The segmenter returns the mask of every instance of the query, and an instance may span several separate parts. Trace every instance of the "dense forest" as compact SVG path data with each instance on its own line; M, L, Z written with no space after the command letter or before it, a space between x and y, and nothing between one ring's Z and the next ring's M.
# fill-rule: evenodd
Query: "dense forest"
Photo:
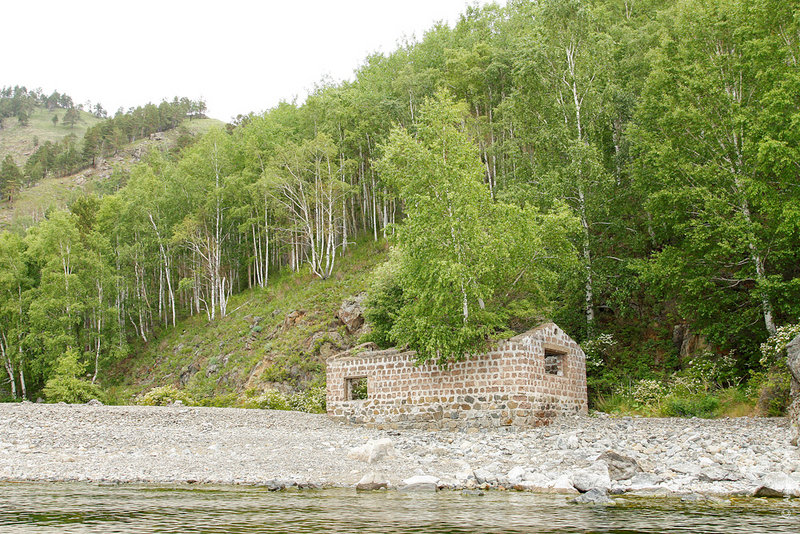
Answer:
M693 364L703 379L734 386L770 369L759 344L786 336L800 315L800 181L799 177L800 5L776 0L547 0L510 0L506 6L469 7L455 26L439 25L391 53L368 56L351 81L321 84L302 104L284 103L262 114L242 115L228 129L212 131L176 155L153 153L131 171L125 186L111 196L83 198L21 234L0 234L0 351L12 396L30 395L55 378L90 373L82 388L97 384L105 367L129 353L131 342L146 342L187 315L205 315L210 322L227 315L231 294L267 284L275 271L309 269L321 279L335 275L338 259L360 237L391 240L396 250L376 275L370 310L376 342L412 345L423 356L449 360L547 315L583 343L589 358L593 394L611 393L622 383L659 384ZM117 117L90 130L77 157L82 163L173 122L175 114L203 113L178 100ZM677 346L691 335L700 348L686 361Z

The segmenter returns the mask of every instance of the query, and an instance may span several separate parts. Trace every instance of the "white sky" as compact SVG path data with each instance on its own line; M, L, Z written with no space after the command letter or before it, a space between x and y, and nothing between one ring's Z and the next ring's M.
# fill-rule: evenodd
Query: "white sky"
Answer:
M259 112L297 96L300 101L326 74L335 80L352 79L353 72L372 51L391 52L405 35L419 37L437 21L455 23L468 4L487 4L486 0L296 0L273 1L219 0L136 0L123 2L115 0L26 0L3 3L3 52L0 56L0 86L23 84L30 89L40 87L48 94L54 90L69 94L77 102L101 102L109 112L177 96L206 99L209 116L227 121L239 113Z

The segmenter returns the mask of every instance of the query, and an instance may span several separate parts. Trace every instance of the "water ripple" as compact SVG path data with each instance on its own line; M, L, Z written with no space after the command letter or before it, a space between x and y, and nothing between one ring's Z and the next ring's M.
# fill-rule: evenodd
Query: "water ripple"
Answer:
M0 484L0 530L3 534L30 533L166 533L238 534L243 533L365 533L388 534L428 533L439 534L496 533L557 533L586 532L609 533L711 533L730 534L763 532L796 534L800 529L800 502L796 500L764 500L744 499L721 505L684 504L674 499L625 499L619 506L601 507L568 504L566 497L512 493L491 492L484 496L464 496L458 493L417 494L387 493L357 494L353 491L335 490L273 493L261 488L209 487L102 486L86 484L20 484Z

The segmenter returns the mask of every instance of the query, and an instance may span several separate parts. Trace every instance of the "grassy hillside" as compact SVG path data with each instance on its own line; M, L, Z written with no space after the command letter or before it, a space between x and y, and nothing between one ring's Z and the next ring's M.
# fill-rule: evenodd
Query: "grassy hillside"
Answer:
M158 386L172 385L181 389L198 402L211 405L240 405L248 398L270 389L290 392L324 384L325 357L355 345L362 332L350 333L334 316L344 300L366 290L372 270L385 259L386 244L366 241L348 249L331 278L322 280L308 273L286 273L273 277L266 288L246 291L231 298L227 317L210 322L205 315L187 318L149 342L135 346L132 355L109 371L103 381L115 403L129 403L137 395Z
M36 107L30 116L28 126L21 126L15 118L6 118L3 122L3 128L0 132L0 160L10 153L18 165L23 165L29 156L35 151L34 138L38 138L38 143L42 144L47 141L56 142L71 134L80 140L88 128L102 121L102 120L87 112L79 111L81 120L72 127L64 125L61 122L66 110L58 108L50 111L43 107ZM57 124L53 125L52 118L56 114L59 119Z
M161 141L142 139L129 145L116 156L103 161L95 168L89 168L72 175L56 177L50 176L21 191L13 203L0 200L0 229L15 224L27 226L42 218L49 208L63 208L77 195L103 188L103 181L108 179L115 169L128 167L137 161L143 153L152 148L168 149L176 145L179 136L185 131L194 136L202 134L211 128L224 126L224 122L214 119L199 119L184 122L182 127L165 132ZM0 131L0 146L5 143L12 148L29 147L11 154L24 156L17 164L24 164L25 159L33 150L33 135L40 135L34 132L46 132L45 128L34 127L33 118L30 127L9 129ZM69 128L59 125L54 128L48 118L50 129L49 135L54 135L62 128L69 133ZM80 123L80 135L83 135L89 122ZM76 125L74 132L78 135L79 125ZM89 115L96 123L100 120ZM44 142L44 138L39 136L40 143ZM5 156L0 153L0 159Z

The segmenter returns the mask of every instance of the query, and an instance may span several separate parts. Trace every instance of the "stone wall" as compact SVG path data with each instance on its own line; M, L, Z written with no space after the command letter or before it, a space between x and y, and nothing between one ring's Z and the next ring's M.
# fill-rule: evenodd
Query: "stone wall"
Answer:
M444 368L429 362L416 366L415 353L391 350L341 354L329 360L327 370L327 411L333 418L352 423L388 428L410 428L451 429L511 426L524 427L545 424L560 414L587 413L585 357L579 346L554 324L549 323L503 342L491 352L468 358ZM349 382L363 377L367 379L367 399L350 400ZM558 374L545 373L545 350L552 360L558 360Z
M788 413L791 423L792 434L791 438L793 445L800 446L800 336L796 336L787 346L787 364L792 375L791 382L791 398Z

